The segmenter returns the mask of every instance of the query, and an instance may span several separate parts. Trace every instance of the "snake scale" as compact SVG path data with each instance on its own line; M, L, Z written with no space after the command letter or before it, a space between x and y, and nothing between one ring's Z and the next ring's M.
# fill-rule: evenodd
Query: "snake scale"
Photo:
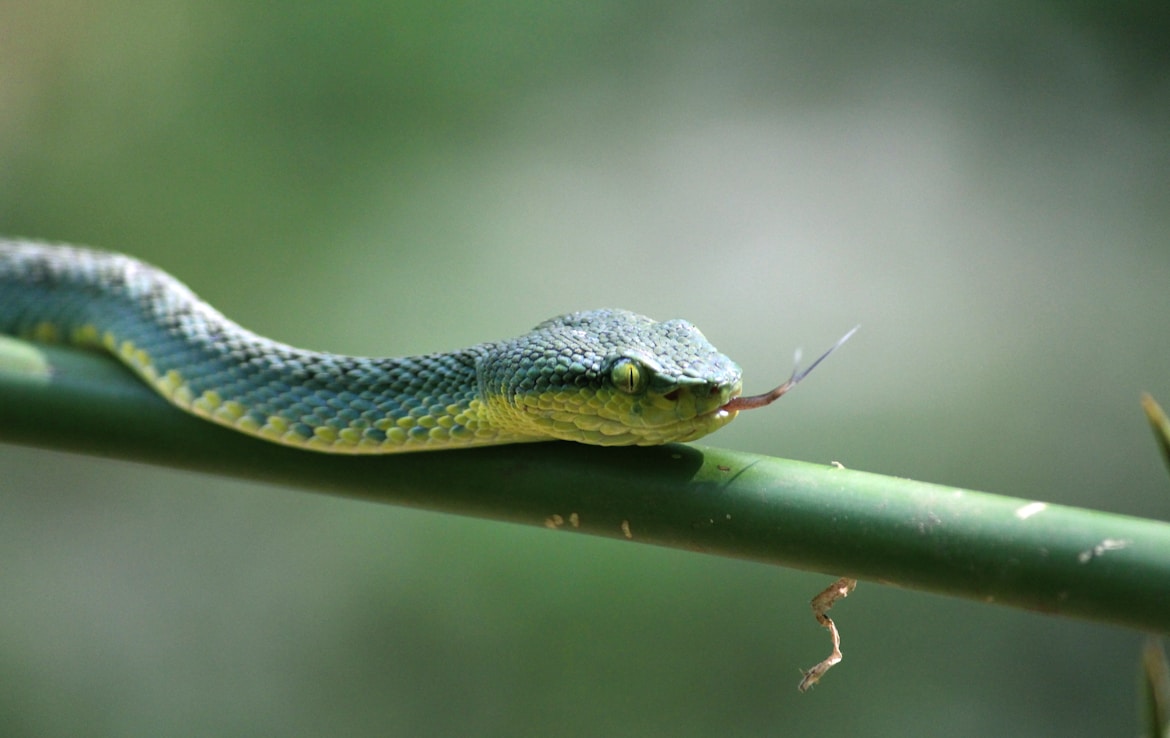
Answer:
M303 350L257 335L230 321L169 274L129 256L71 246L0 238L0 334L101 349L118 358L172 404L195 415L272 442L330 453L377 454L559 439L602 445L652 445L697 439L732 421L739 411L769 404L798 382L831 351L769 393L742 397L741 368L711 345L697 328L683 320L658 321L624 310L595 310L558 316L513 339L483 343L461 350L410 357L368 358Z

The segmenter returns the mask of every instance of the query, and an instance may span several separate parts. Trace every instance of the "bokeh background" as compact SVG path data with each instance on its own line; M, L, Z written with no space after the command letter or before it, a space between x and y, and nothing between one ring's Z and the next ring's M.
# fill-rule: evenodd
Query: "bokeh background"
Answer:
M1170 515L1170 485L1137 403L1143 389L1170 403L1170 21L1162 3L887 3L411 1L288 3L0 1L0 232L125 250L169 269L246 327L301 346L362 354L422 353L513 335L561 311L608 306L691 320L744 367L749 391L763 391L788 374L793 348L820 351L857 322L863 330L792 395L709 438L711 444L1154 518ZM377 505L116 462L0 445L0 733L9 736L142 735L1136 735L1139 633L866 584L834 610L847 658L812 694L796 694L799 671L824 657L829 643L806 607L831 576Z

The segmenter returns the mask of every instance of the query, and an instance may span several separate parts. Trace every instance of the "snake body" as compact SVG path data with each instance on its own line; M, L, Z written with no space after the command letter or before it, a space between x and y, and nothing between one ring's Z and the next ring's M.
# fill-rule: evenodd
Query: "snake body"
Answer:
M696 439L729 423L740 409L764 403L738 405L742 370L684 319L661 322L624 310L595 310L558 316L515 338L442 353L396 358L354 357L299 349L255 334L230 321L170 275L137 259L114 253L30 241L0 240L0 334L106 350L129 367L169 402L202 418L281 444L334 453L390 453L560 439L600 445L651 445Z

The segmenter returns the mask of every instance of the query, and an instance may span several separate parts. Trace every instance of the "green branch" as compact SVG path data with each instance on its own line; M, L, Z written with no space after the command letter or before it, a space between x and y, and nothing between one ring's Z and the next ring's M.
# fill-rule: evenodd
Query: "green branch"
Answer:
M556 528L566 534L584 533L753 560L1163 632L1170 632L1170 524L992 495L849 470L697 446L610 449L555 443L372 457L329 456L268 444L177 412L117 364L102 356L4 339L0 343L0 441L164 465L400 505Z

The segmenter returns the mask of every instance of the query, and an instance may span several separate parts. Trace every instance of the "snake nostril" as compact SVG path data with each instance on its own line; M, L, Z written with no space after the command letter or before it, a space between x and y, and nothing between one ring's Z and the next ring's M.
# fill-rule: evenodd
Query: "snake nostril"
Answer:
M664 394L663 397L669 401L676 401L681 394L681 389L676 389Z
M710 389L709 394L712 396L716 396L720 394L721 388L717 385L713 385Z

